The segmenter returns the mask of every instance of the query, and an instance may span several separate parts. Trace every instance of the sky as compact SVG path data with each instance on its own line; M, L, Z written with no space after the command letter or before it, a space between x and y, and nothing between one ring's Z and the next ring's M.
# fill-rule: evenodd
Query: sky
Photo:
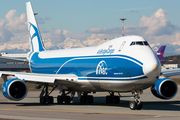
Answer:
M180 13L179 15L180 7L179 8L180 2L179 0L134 0L65 0L30 0L33 8L34 12L39 14L36 17L43 41L45 45L46 49L60 49L76 47L96 46L101 44L105 42L105 39L110 40L116 37L120 37L122 24L119 18L125 18L127 19L124 24L125 26L125 35L139 35L145 38L149 43L154 50L156 50L162 45L166 45L165 56L174 55L180 55ZM27 29L26 12L26 7L25 3L29 1L21 0L16 1L12 0L0 0L0 52L17 53L24 53L29 51L29 38Z

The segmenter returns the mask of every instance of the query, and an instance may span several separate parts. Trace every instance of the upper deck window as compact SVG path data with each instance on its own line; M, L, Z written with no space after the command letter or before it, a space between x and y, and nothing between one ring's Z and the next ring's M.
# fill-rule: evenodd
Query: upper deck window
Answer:
M123 41L119 49L120 52L123 48L126 42L127 41Z
M135 41L131 43L130 46L135 45L141 45L141 46L145 45L145 46L149 45L147 41Z

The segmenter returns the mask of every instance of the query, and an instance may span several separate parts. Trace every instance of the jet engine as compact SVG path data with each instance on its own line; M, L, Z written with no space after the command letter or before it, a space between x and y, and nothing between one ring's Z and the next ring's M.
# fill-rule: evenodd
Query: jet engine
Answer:
M26 83L24 81L17 78L12 78L12 79L5 81L3 85L2 86L2 92L5 97L11 100L13 100L17 101L21 100L26 97L28 90Z
M176 94L178 90L177 84L171 79L169 78L160 78L162 79L158 79L156 83L151 87L151 91L153 95L159 98L164 99L169 99L173 98Z

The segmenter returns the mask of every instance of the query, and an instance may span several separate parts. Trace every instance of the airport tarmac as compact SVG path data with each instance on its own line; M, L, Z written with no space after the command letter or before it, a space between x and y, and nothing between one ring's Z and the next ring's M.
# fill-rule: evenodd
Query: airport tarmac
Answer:
M120 104L105 104L105 97L109 93L103 92L94 94L94 104L80 104L80 103L76 95L73 100L74 101L69 104L58 105L56 99L57 94L58 96L59 91L54 91L52 95L55 103L51 105L43 105L39 104L39 97L40 91L29 91L27 97L20 101L11 101L7 99L0 92L0 119L13 120L18 119L31 120L35 119L36 120L78 120L102 120L100 119L107 120L113 119L116 120L140 120L138 119L145 120L170 120L168 119L179 120L180 118L180 85L177 95L173 99L169 100L162 100L155 97L151 94L150 89L145 90L141 96L141 100L143 103L143 110L129 110L129 102L134 99L131 98L131 93L125 93L121 94L121 100Z

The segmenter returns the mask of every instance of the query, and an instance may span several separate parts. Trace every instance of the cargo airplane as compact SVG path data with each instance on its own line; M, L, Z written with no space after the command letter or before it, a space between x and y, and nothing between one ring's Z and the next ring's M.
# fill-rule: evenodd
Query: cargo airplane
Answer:
M40 94L40 104L51 104L55 101L52 96L50 96L54 89L58 89L62 92L57 97L57 103L61 104L65 103L69 103L76 92L81 103L93 103L94 100L92 95L88 95L89 93L104 92L108 92L111 94L106 97L106 103L120 103L120 96L115 96L114 93L132 92L134 99L129 105L132 110L136 109L140 110L142 107L142 103L140 100L140 94L142 94L144 89L151 87L152 93L157 97L164 99L169 99L175 96L177 91L177 87L176 83L172 80L168 78L160 78L161 66L160 62L155 54L152 50L148 43L143 37L139 36L125 36L113 39L102 44L98 46L92 47L77 48L56 50L45 50L42 41L35 18L30 2L27 2L26 5L28 26L30 45L30 51L27 56L27 61L21 60L24 62L28 62L30 67L31 73L14 72L6 71L0 71L0 76L4 79L4 83L2 87L2 92L5 97L11 100L15 100L16 101L21 100L26 97L28 90L26 82L34 83L37 89L43 87L42 91ZM52 91L48 91L48 87L52 87ZM19 58L17 61L21 61Z

